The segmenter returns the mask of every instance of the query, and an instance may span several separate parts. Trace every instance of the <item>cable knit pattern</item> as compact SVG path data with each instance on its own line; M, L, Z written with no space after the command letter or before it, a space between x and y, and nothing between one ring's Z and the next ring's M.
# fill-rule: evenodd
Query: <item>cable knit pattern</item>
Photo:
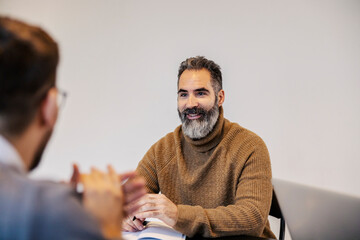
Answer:
M223 118L223 110L221 107L219 120L211 133L202 140L192 140L182 134L181 126L177 127L174 132L168 134L151 147L139 164L137 170L146 180L148 192L153 193L159 193L160 191L178 206L178 217L175 229L190 237L197 235L208 237L215 237L233 235L248 235L275 238L269 227L268 216L272 199L271 166L268 151L265 144L260 137L235 123L231 122Z

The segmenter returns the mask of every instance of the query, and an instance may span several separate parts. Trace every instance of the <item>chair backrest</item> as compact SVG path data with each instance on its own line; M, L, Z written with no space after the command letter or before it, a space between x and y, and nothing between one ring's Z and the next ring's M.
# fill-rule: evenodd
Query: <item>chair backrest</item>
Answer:
M274 217L280 219L280 227L279 236L279 240L284 240L285 236L285 220L282 213L277 199L274 191L273 189L272 202L269 215Z

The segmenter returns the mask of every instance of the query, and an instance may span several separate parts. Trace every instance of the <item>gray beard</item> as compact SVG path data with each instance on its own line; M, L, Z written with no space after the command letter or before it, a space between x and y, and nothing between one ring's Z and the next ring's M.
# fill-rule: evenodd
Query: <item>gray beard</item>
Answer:
M205 115L198 119L192 120L188 119L184 113L184 111L182 112L178 111L182 124L182 128L183 134L187 136L192 139L200 139L206 137L213 129L216 124L219 117L219 108L216 103L218 101L216 101L213 107L208 111L202 110L205 111Z

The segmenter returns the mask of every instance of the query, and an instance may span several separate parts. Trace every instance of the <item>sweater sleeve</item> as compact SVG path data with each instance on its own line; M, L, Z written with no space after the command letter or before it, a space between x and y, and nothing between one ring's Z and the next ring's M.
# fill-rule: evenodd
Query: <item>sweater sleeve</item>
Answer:
M145 178L147 192L150 193L159 193L159 187L157 174L156 169L155 159L154 146L152 146L145 155L141 161L140 161L136 170L139 175Z
M204 237L215 237L231 235L240 235L261 236L265 227L270 208L272 195L271 173L270 158L265 144L261 144L256 146L249 156L243 168L237 184L236 196L234 204L226 206L221 206L211 209L205 209L200 206L178 205L178 219L174 228L179 231L190 237L197 235L201 235Z

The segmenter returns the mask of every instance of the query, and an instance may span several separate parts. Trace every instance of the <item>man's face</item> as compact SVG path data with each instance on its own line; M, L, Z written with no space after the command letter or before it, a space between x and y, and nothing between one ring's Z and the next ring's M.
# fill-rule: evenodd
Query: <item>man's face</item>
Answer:
M178 97L177 99L179 116L181 120L184 134L193 139L200 139L206 136L211 132L217 121L219 114L218 100L211 83L211 75L209 71L205 69L199 70L185 70L180 77L178 87Z

